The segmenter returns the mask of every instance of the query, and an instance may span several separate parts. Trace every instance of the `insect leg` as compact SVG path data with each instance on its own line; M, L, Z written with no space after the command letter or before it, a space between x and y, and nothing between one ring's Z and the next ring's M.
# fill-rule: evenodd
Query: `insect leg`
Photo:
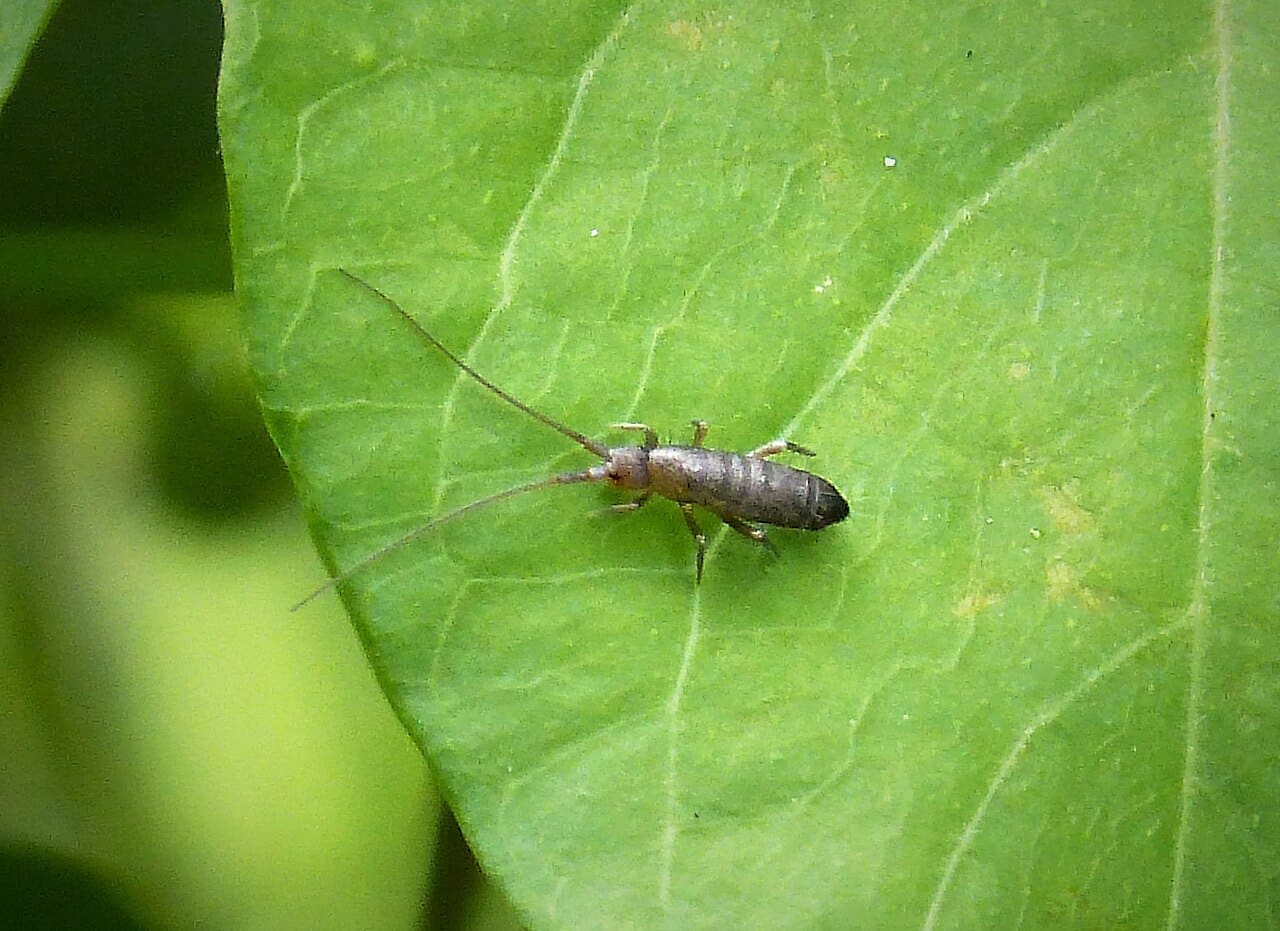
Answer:
M629 422L617 423L611 425L613 429L635 431L643 432L645 437L644 442L644 449L650 449L656 448L659 444L658 436L655 430L647 425L639 423Z
M704 440L709 428L708 422L700 419L696 419L690 422L694 429L694 434L691 446L702 447Z
M680 508L687 526L695 540L697 546L696 567L696 581L700 583L702 576L706 547L706 537L697 523L694 515L692 505L685 503L680 503Z
M614 512L629 512L637 510L647 504L651 497L651 493L645 491L632 501L609 506L608 510Z
M763 459L787 451L807 456L816 456L815 452L807 448L783 439L778 439L754 449L745 455L749 458Z
M722 521L733 530L768 549L775 556L780 556L778 551L763 529L751 525L737 518L721 515Z

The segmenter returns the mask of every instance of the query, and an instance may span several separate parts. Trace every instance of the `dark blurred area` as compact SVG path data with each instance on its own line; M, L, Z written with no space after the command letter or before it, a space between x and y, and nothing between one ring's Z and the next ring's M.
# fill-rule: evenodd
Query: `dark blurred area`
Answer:
M11 97L3 109L3 133L0 137L0 172L13 183L0 204L0 223L8 230L73 224L172 225L176 215L187 213L189 226L204 228L222 261L222 286L230 287L230 264L225 239L214 103L221 36L221 18L216 4L187 0L69 0L58 7L24 67Z
M0 928L23 929L27 931L61 931L66 928L84 931L131 931L147 927L132 914L131 903L122 900L121 891L92 870L70 858L41 849L0 849L0 896L4 904L4 917L0 917Z

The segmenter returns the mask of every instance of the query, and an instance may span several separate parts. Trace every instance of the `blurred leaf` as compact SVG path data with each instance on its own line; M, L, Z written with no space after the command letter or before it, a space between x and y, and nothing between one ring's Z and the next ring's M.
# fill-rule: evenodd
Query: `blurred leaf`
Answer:
M391 554L344 586L348 607L389 699L432 762L479 857L536 927L1061 927L1273 925L1277 887L1278 605L1275 267L1276 12L1269 7L1109 5L1105 10L1013 4L689 8L389 3L368 14L229 2L221 106L239 284L266 415L336 571L450 506L590 458L465 380L338 267L373 280L514 394L593 436L617 420L645 420L683 441L690 417L710 419L714 445L742 450L782 433L820 451L817 465L854 503L849 522L819 535L776 531L780 562L722 533L695 588L692 546L674 508L661 502L625 519L590 513L616 497L584 487L510 501Z
M57 0L7 0L0 8L0 109L2 109L32 46L57 5Z
M316 570L292 511L260 512L256 521L197 521L170 506L146 466L146 430L166 401L149 383L152 368L117 331L113 339L94 332L28 349L0 404L3 464L0 488L0 810L0 836L11 846L71 858L139 906L150 927L320 927L406 927L416 914L436 805L419 760L378 695L346 628L331 611L311 612L303 625L288 617L288 584ZM190 319L191 350L219 355L217 344Z

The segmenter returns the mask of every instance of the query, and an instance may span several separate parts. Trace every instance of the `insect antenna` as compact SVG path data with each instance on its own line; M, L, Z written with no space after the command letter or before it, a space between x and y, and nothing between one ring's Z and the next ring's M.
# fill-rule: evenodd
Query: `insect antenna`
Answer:
M426 330L397 302L381 290L348 270L339 268L340 272L350 280L362 286L380 299L408 323L422 339L440 351L462 370L482 385L508 403L562 434L603 459L608 457L608 447L557 421L520 401L473 369Z
M306 596L292 607L290 611L297 611L319 596L347 581L367 567L389 553L423 537L440 526L475 510L518 495L561 485L602 480L604 476L603 465L582 471L561 473L498 492L471 502L430 520L396 539L379 547L340 574L330 579Z

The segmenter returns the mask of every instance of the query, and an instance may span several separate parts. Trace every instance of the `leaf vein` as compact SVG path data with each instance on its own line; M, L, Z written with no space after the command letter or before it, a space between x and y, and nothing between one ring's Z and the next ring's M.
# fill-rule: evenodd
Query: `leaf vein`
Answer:
M1208 545L1212 525L1210 507L1213 490L1213 461L1218 444L1215 427L1215 410L1218 393L1217 359L1220 352L1220 331L1224 289L1230 140L1231 38L1227 2L1217 0L1213 25L1217 66L1214 85L1212 195L1212 226L1201 391L1203 405L1201 427L1196 556L1192 593L1186 614L1191 633L1186 716L1186 745L1180 797L1179 823L1175 844L1166 927L1171 931L1179 924L1188 853L1187 849L1200 757L1204 679L1205 629L1208 619L1208 590L1211 584Z
M1098 682L1120 670L1156 641L1169 638L1189 625L1188 618L1183 617L1133 640L1112 654L1088 673L1073 687L1062 695L1043 704L1040 710L1022 730L996 768L985 793L961 831L945 860L922 926L923 931L930 931L938 926L941 910L961 862L972 847L992 802L1022 759L1035 736L1058 719L1074 704L1085 696Z

